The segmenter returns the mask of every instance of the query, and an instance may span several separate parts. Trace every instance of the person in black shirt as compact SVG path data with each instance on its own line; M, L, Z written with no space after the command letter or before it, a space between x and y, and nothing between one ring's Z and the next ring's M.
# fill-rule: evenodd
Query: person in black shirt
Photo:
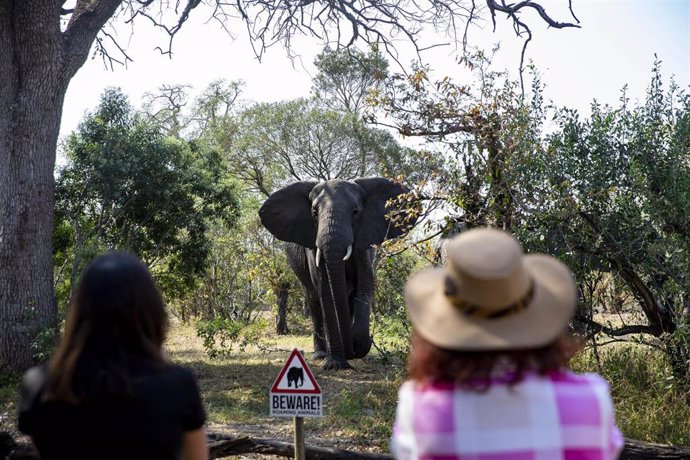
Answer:
M195 378L189 370L169 363L164 356L162 348L167 327L167 316L161 296L147 268L135 257L127 253L113 252L97 258L87 267L73 296L63 338L48 365L30 369L25 375L22 384L18 418L19 430L31 437L43 460L59 459L162 459L206 460L209 456L204 426L205 416Z

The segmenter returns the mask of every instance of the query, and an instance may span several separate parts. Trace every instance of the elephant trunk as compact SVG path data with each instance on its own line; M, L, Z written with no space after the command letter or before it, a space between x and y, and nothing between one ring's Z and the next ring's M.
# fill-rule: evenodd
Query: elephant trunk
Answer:
M350 223L334 219L325 227L329 230L322 235L320 248L328 279L329 295L331 303L323 305L323 311L330 350L329 355L345 367L349 367L346 360L354 355L352 345L352 319L350 315L350 308L348 298L348 290L345 272L345 263L344 259L348 252L348 248L352 243L352 237L348 235L342 235L343 228L351 228Z
M344 257L347 250L347 245L331 245L322 246L322 248L332 305L324 305L324 316L330 349L329 355L346 366L346 360L353 357L352 326L352 320L349 306Z

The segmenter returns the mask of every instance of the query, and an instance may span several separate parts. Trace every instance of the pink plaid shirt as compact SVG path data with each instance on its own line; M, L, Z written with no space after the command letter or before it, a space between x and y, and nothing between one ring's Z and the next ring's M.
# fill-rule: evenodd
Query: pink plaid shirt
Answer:
M504 382L497 381L484 393L464 390L451 383L434 383L418 385L410 381L404 383L399 391L399 398L391 445L392 452L398 460L602 460L616 459L623 446L622 435L615 425L608 385L600 376L591 374L579 375L569 372L558 372L545 376L529 375L521 382L511 387Z

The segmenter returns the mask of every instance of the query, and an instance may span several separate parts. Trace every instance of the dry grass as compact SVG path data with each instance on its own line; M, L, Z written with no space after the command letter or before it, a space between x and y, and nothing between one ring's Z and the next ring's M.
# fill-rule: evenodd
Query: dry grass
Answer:
M402 364L383 363L374 349L366 359L350 361L355 369L343 371L325 371L311 357L311 337L296 335L267 338L268 342L221 359L210 359L206 354L194 328L189 325L174 323L165 347L171 360L192 369L197 375L208 420L208 425L211 430L237 436L243 435L293 442L293 419L289 417L269 417L269 390L292 350L296 347L302 351L323 392L323 418L305 418L304 429L307 444L370 452L386 452L396 403L397 389L401 382ZM0 383L0 431L7 430L16 435L16 405L18 396L19 378L4 378ZM258 455L248 455L235 458L249 459L274 458Z
M194 328L189 325L174 323L166 347L172 360L193 369L198 378L210 429L228 434L276 439L291 442L293 434L293 418L269 417L269 390L293 347L302 350L323 391L324 417L305 419L305 436L308 444L371 452L386 452L395 409L397 390L403 378L402 362L384 362L374 349L366 359L350 361L356 369L344 371L325 371L311 357L311 338L307 335L291 335L279 337L268 334L258 343L241 352L237 351L222 359L209 359ZM577 371L600 372L610 382L619 425L627 436L648 441L681 445L690 443L690 394L675 387L675 382L669 379L670 372L663 356L645 347L616 345L603 348L598 359L589 350L577 356L574 363ZM0 377L0 429L16 433L15 409L19 379ZM256 455L249 455L238 458L272 458Z
M323 418L305 418L305 437L308 444L371 452L386 452L395 410L397 392L402 376L401 364L383 363L374 350L366 359L350 361L356 369L341 371L328 371L321 369L320 364L311 359L311 337L290 335L271 339L268 347L254 347L225 358L211 360L206 356L193 328L187 325L175 324L167 345L171 359L194 370L198 378L208 418L209 429L230 434L293 441L293 418L269 417L269 390L293 348L298 348L302 351L323 392Z

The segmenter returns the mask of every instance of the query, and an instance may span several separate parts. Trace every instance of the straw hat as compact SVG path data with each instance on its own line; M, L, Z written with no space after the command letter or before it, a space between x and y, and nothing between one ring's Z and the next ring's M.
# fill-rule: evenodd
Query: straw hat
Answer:
M458 350L493 350L535 348L546 345L558 337L566 328L576 306L576 290L572 275L568 268L555 258L544 254L524 255L519 242L508 233L497 229L481 228L466 231L453 238L448 246L447 263L445 267L428 269L411 276L406 285L405 296L411 320L419 334L433 344L442 348Z

